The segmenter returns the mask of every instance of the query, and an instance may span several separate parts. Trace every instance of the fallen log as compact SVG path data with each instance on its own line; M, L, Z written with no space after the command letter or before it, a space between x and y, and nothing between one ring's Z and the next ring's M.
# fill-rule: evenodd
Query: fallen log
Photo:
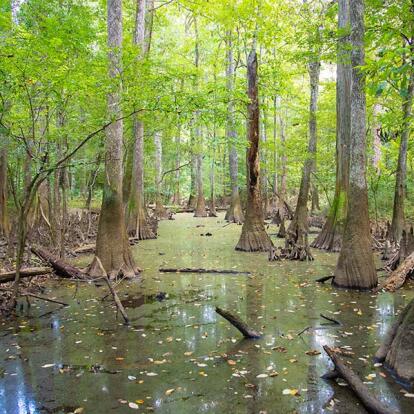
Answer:
M333 379L338 376L345 380L369 413L378 414L395 414L398 412L386 406L375 397L371 393L367 385L363 383L361 379L354 373L352 369L345 364L337 354L329 346L325 345L323 348L335 366L335 369L324 376L329 379Z
M20 274L20 278L25 278L37 276L51 273L52 269L49 267L37 267L33 268L29 268L21 269ZM0 284L10 282L15 280L15 277L16 271L11 271L7 272L4 272L0 273Z
M108 277L104 277L104 278L113 297L115 304L117 308L120 312L124 319L126 325L130 324L129 323L129 319L127 314L119 298L110 281Z
M31 247L31 251L37 256L43 260L51 265L57 275L64 278L84 279L88 276L77 268L71 265L60 259L56 258L50 253L43 249L39 247Z
M237 329L242 333L245 338L253 339L257 339L261 337L261 334L254 330L248 327L248 325L244 322L236 315L234 315L229 312L222 309L218 307L216 307L215 311L229 322Z
M168 273L206 273L233 274L251 274L251 273L247 271L225 270L215 269L193 268L159 268L159 272Z
M380 286L375 290L377 291L382 289L393 292L403 286L406 281L408 277L410 277L414 270L414 251L407 257L406 257L396 270L394 270L381 286Z

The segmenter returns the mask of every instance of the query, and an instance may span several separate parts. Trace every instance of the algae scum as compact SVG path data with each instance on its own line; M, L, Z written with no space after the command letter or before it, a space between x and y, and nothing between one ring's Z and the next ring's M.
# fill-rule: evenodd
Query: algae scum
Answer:
M320 413L325 412L356 413L365 412L346 385L327 382L319 378L331 366L321 347L326 344L342 350L355 370L378 397L403 413L413 412L414 401L383 367L374 365L372 357L397 311L403 308L414 295L407 287L394 294L382 293L378 295L337 290L315 283L314 279L333 273L337 255L315 251L315 262L268 262L266 254L239 253L234 250L242 227L233 224L226 226L222 215L218 218L195 219L189 214L179 214L174 221L161 221L159 239L141 242L133 248L138 263L144 271L139 279L121 283L118 292L131 320L131 326L125 327L110 300L100 301L107 293L106 287L68 281L50 282L47 294L71 303L67 308L35 301L15 322L2 322L0 365L0 414L70 413L131 413L135 412L180 413ZM236 312L252 327L264 333L260 340L245 340L235 328L215 313L215 305ZM191 274L159 273L159 267L226 269L245 271L252 274ZM320 313L341 322L336 326L321 317ZM87 264L91 257L83 257L77 263ZM271 225L268 233L276 233Z

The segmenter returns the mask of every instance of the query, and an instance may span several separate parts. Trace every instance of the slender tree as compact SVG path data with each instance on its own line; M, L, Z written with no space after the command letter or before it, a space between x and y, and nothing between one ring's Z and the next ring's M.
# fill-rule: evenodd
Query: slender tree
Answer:
M203 144L203 138L200 123L200 111L197 109L194 114L194 138L196 145L197 151L195 155L195 167L196 193L196 201L194 217L207 217L206 204L203 186L203 158L201 149ZM195 41L195 61L194 61L196 70L199 70L199 39L197 21L196 17L194 17ZM198 89L198 73L195 86L196 92Z
M366 177L366 113L365 80L364 75L361 69L365 62L364 53L364 35L365 31L364 20L364 0L350 0L351 46L352 81L351 86L351 149L349 177L348 206L341 249L333 280L333 284L340 287L360 289L369 289L377 286L377 276L372 252L369 217L368 212L368 197Z
M162 137L160 132L156 131L154 134L155 159L155 188L156 192L155 197L155 214L157 218L162 219L166 217L166 210L163 204L161 188L162 180Z
M340 251L345 220L347 209L347 200L349 176L350 140L351 101L350 98L352 69L349 43L350 41L350 15L349 0L338 0L338 29L339 35L337 49L337 70L336 95L336 181L334 198L325 223L321 231L310 246L330 251Z
M142 119L137 115L133 118L133 127L134 141L130 191L127 209L127 226L128 234L141 240L156 238L156 235L149 223L149 219L145 204L144 193L144 124ZM147 4L146 0L137 0L135 23L135 27L133 39L134 44L137 48L137 57L140 61L145 58L149 50L148 32L146 32L146 28L148 20L147 8Z
M0 236L7 236L9 232L9 222L7 206L8 202L8 189L7 160L7 150L5 146L0 148ZM2 135L2 140L4 137Z
M234 222L240 224L244 221L244 216L241 205L238 182L238 155L236 146L237 134L235 129L234 108L234 100L233 96L234 88L234 78L235 74L233 53L232 36L231 32L229 31L226 36L227 42L227 51L226 82L226 86L229 97L227 108L226 136L229 144L229 165L231 188L231 199L229 208L226 212L225 219L230 222Z
M240 238L236 246L236 250L247 251L267 251L274 245L265 230L264 223L262 203L260 191L259 138L259 125L260 119L258 93L258 85L257 72L258 68L256 48L254 44L248 56L247 63L248 97L249 101L247 111L247 131L249 144L249 148L247 154L247 203L245 220L243 224Z
M120 274L127 276L134 276L137 270L131 254L125 225L124 210L122 197L123 129L123 120L117 120L106 129L105 156L105 178L102 203L96 245L96 255L89 269L91 275L102 275L103 270L111 277L115 277ZM112 82L111 89L107 97L107 108L109 117L117 118L121 112L121 75L122 67L121 62L122 40L122 0L107 0L108 55L109 61L109 77Z
M407 169L407 159L408 143L411 130L411 126L412 110L414 94L414 59L413 55L414 51L414 34L409 43L409 47L412 53L409 65L410 65L407 93L403 95L403 102L402 106L403 120L396 175L393 212L391 226L389 234L389 238L392 243L399 243L401 238L405 223L404 206ZM414 23L412 23L413 30L414 32ZM413 15L414 17L414 10L412 10Z
M301 182L298 199L294 216L288 228L286 238L286 247L290 249L289 258L293 259L306 260L306 259L313 260L313 257L310 251L308 243L308 210L307 206L311 182L311 175L315 167L317 139L317 124L316 117L319 86L320 64L320 52L319 50L312 56L308 66L310 85L309 122L309 139L307 151L307 157L304 164Z

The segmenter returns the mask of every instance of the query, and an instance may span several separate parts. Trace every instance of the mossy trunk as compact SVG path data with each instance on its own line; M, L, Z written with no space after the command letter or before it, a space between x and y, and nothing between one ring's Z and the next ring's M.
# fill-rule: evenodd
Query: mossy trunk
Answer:
M349 6L349 0L338 0L338 30L342 36L338 39L337 54L336 113L337 111L336 138L336 181L335 192L333 202L328 213L327 219L321 231L311 245L311 247L331 251L339 252L341 248L344 225L347 209L347 197L349 177L350 135L350 124L351 120L350 105L350 98L352 67L350 59L349 36L350 13Z
M351 55L352 73L351 100L351 149L349 179L348 206L341 249L332 284L339 287L358 289L371 289L377 285L377 275L373 257L368 210L368 195L366 177L366 112L365 79L360 67L364 66L364 5L363 0L350 0L351 41L352 49Z

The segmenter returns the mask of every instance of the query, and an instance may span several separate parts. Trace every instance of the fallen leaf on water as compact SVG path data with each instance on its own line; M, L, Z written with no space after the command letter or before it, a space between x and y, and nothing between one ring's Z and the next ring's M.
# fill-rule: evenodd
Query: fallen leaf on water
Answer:
M414 398L414 393L407 393L403 395L405 396L404 397L410 398Z
M133 402L129 402L128 406L132 409L139 409L139 405Z
M158 374L153 372L149 372L145 375L150 376L157 376Z
M172 394L175 390L173 387L172 389L168 389L165 393L166 396L168 396Z
M267 378L268 376L268 374L260 374L255 377L257 378Z
M46 364L41 367L43 368L48 368L53 367L56 365L54 364Z
M298 389L284 389L282 392L283 396L284 395L299 396L300 394Z
M228 360L227 361L228 365L232 365L232 366L237 364L236 361L230 359Z
M78 407L80 408L75 409L74 414L82 414L84 412L84 408L82 407Z
M311 356L315 356L320 354L322 353L317 350L308 350L310 351L306 351L305 354Z

